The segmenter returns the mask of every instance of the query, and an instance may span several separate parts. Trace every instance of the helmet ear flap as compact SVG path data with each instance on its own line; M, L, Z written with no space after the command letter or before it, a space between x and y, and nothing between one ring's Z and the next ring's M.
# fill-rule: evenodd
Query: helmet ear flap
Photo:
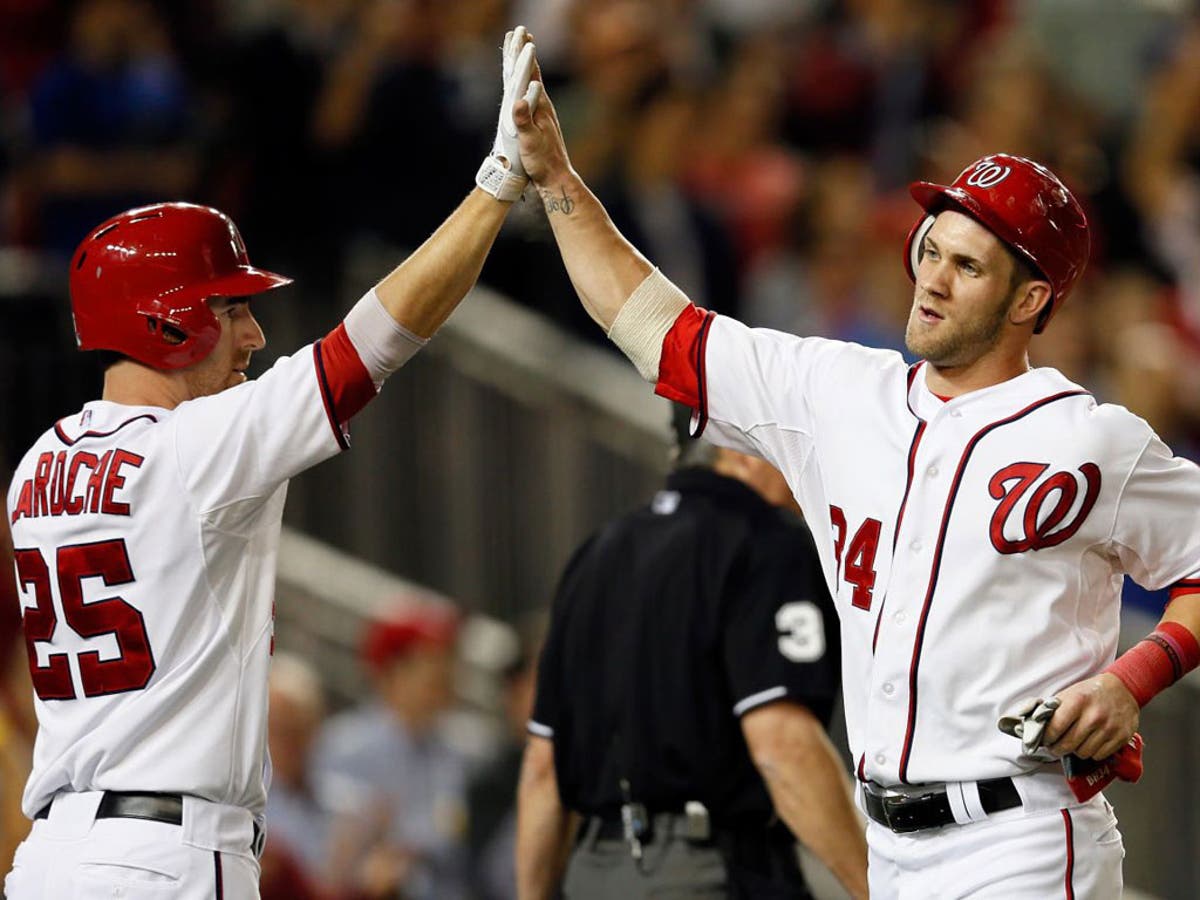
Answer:
M923 254L923 245L924 239L935 222L935 215L926 215L914 225L907 239L905 250L905 263L910 277L915 283L917 271Z

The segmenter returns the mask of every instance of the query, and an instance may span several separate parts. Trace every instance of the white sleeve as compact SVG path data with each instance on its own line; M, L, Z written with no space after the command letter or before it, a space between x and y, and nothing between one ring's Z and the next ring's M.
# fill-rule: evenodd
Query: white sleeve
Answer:
M1200 467L1188 460L1172 455L1171 451L1157 436L1151 435L1135 464L1121 493L1115 518L1113 536L1115 550L1126 572L1144 588L1155 590L1172 585L1200 571Z
M699 374L700 390L699 425L707 414L707 434L714 443L762 456L783 470L784 459L794 464L808 455L826 409L837 406L838 391L860 388L865 370L895 364L899 357L893 352L867 349L855 344L815 337L802 337L766 329L752 329L731 318L717 315L712 322L704 350L704 366Z
M261 377L215 395L186 402L177 407L172 420L176 453L183 484L201 514L249 498L265 498L295 474L337 453L346 444L345 435L334 418L329 400L328 374L322 371L320 343L306 346L292 356L281 358ZM370 379L364 369L360 378Z

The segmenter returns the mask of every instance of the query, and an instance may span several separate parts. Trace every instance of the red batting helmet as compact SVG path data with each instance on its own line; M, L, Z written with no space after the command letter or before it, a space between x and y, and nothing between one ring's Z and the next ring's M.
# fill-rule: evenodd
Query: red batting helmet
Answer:
M206 301L212 297L241 297L259 293L290 283L290 278L250 267L246 248L235 224L227 215L209 207L183 203L162 203L126 211L96 227L77 247L70 266L70 291L77 343L79 350L110 349L158 369L179 369L204 359L216 345L221 326Z
M950 186L918 181L910 185L910 194L928 213L914 225L906 241L904 257L907 274L915 281L923 240L937 213L947 208L963 212L980 222L1021 256L1031 263L1052 287L1052 298L1035 326L1034 333L1041 333L1052 314L1065 300L1087 264L1090 250L1090 233L1086 216L1076 198L1051 171L1030 159L1006 154L995 154L981 158L967 167Z

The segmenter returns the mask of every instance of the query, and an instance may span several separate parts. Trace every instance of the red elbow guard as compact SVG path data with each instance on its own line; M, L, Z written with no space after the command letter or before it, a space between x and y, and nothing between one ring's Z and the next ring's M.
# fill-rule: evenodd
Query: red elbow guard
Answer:
M1140 707L1144 707L1153 697L1200 664L1200 643L1186 627L1174 622L1163 622L1149 635L1117 659L1105 671L1117 677L1132 694Z

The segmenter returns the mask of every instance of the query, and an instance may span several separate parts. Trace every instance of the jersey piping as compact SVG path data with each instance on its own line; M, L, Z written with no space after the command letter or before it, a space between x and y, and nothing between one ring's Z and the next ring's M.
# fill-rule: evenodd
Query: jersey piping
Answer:
M950 517L966 466L976 446L987 434L1000 427L1010 424L1047 405L1069 397L1085 395L1089 392L1081 390L1071 390L1058 393L1038 400L1016 413L985 426L968 441L958 465L943 512L928 585L917 627L909 673L909 705L907 725L898 773L901 783L908 783L907 770L914 738L918 700L918 674L923 641L927 622L937 584Z
M1074 900L1075 896L1073 885L1074 854L1073 837L1073 823L1069 809L1062 809L1061 813L1064 821L1066 852L1066 863L1064 881L1065 896L1067 900Z
M781 685L770 688L756 693L744 698L733 706L733 714L738 717L750 710L787 696L787 688Z
M72 439L67 436L61 425L61 421L54 424L54 431L59 440L67 446L73 446L78 442L86 438L103 437L108 437L130 424L141 419L148 419L153 423L157 423L158 419L151 414L143 413L126 420L107 432L87 431Z

